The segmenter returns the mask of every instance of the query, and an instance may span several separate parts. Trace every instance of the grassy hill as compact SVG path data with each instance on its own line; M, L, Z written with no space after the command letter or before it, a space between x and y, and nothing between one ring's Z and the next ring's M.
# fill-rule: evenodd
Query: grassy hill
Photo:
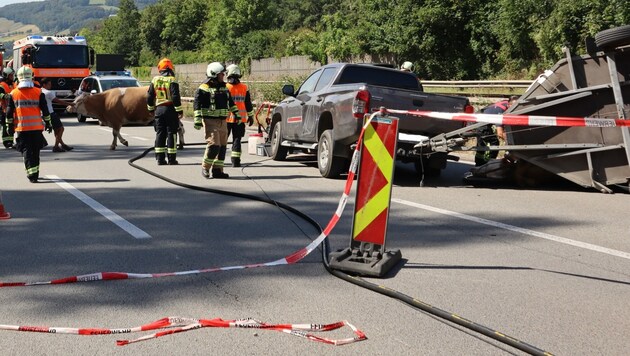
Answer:
M0 18L0 42L11 42L22 37L40 32L40 28L35 25L26 25L20 22L16 22L9 20L5 18Z
M0 41L9 52L12 47L12 43L17 39L34 34L75 34L92 22L103 20L112 15L117 13L119 0L48 0L24 3L12 4L0 8ZM157 2L159 0L135 0L136 6L140 9Z

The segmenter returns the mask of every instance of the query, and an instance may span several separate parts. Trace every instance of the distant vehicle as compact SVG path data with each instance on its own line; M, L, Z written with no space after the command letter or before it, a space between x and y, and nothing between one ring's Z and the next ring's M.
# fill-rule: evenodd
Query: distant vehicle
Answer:
M113 88L130 87L139 87L141 86L138 80L130 75L123 75L127 72L121 71L113 71L115 72L102 73L98 72L83 79L76 95L86 92L92 94L100 93ZM77 120L80 122L86 122L86 117L78 113L77 114Z
M467 98L432 94L424 92L415 74L379 65L338 63L324 66L313 72L296 91L292 85L285 85L281 91L287 96L273 111L270 133L271 157L279 162L286 159L287 154L294 152L316 152L319 171L323 177L330 178L338 176L348 168L352 152L352 147L357 141L363 122L364 115L385 107L389 109L458 112L473 112ZM463 127L463 123L459 122L417 118L406 115L397 115L401 119L396 159L406 162L414 162L418 174L439 175L449 157L446 153L427 150L419 154L414 153L413 146L422 139Z
M51 79L52 87L59 99L69 101L73 100L73 91L78 87L82 79L90 74L90 69L94 61L94 51L89 48L85 37L76 36L31 35L15 41L13 45L13 58L10 62L10 66L16 71L22 66L32 66L35 81L46 77ZM64 107L55 105L55 110L63 111Z

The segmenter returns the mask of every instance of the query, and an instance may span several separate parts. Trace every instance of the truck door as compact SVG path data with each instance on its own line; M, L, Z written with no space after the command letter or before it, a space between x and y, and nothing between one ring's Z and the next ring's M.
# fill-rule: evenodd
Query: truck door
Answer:
M287 102L286 115L286 127L283 128L284 136L290 139L300 140L300 136L303 131L304 123L303 111L306 104L311 98L310 94L314 91L316 84L322 73L322 70L319 70L310 75L302 84L298 90L294 99Z
M302 115L303 119L302 133L301 135L304 140L311 142L316 142L320 139L317 136L317 131L319 116L322 111L321 107L323 103L323 96L321 95L323 91L332 81L337 71L337 68L325 68L318 80L313 92L306 94L304 98L305 105L303 105Z

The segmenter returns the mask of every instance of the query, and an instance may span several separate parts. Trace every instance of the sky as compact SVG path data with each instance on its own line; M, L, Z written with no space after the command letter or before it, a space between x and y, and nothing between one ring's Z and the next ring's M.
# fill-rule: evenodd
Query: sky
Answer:
M36 0L0 0L0 7L3 6L16 3L33 2L38 1Z

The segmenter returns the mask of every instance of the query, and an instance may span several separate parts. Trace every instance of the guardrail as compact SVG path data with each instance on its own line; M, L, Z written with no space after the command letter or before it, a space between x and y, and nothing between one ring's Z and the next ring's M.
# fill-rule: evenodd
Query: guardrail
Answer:
M453 90L449 92L431 91L432 93L458 95L454 93L461 90L465 95L465 91L469 91L472 89L505 89L507 91L512 93L516 91L526 89L531 85L533 81L527 80L488 80L474 81L470 80L454 81L442 81L432 80L424 81L420 81L424 88L444 88ZM484 98L502 98L509 97L511 94L484 94L476 93L471 95L472 96ZM284 81L243 81L244 83L253 84L266 84L281 83ZM182 97L182 100L186 102L191 102L195 99L191 97ZM148 85L150 81L139 81L143 85Z

